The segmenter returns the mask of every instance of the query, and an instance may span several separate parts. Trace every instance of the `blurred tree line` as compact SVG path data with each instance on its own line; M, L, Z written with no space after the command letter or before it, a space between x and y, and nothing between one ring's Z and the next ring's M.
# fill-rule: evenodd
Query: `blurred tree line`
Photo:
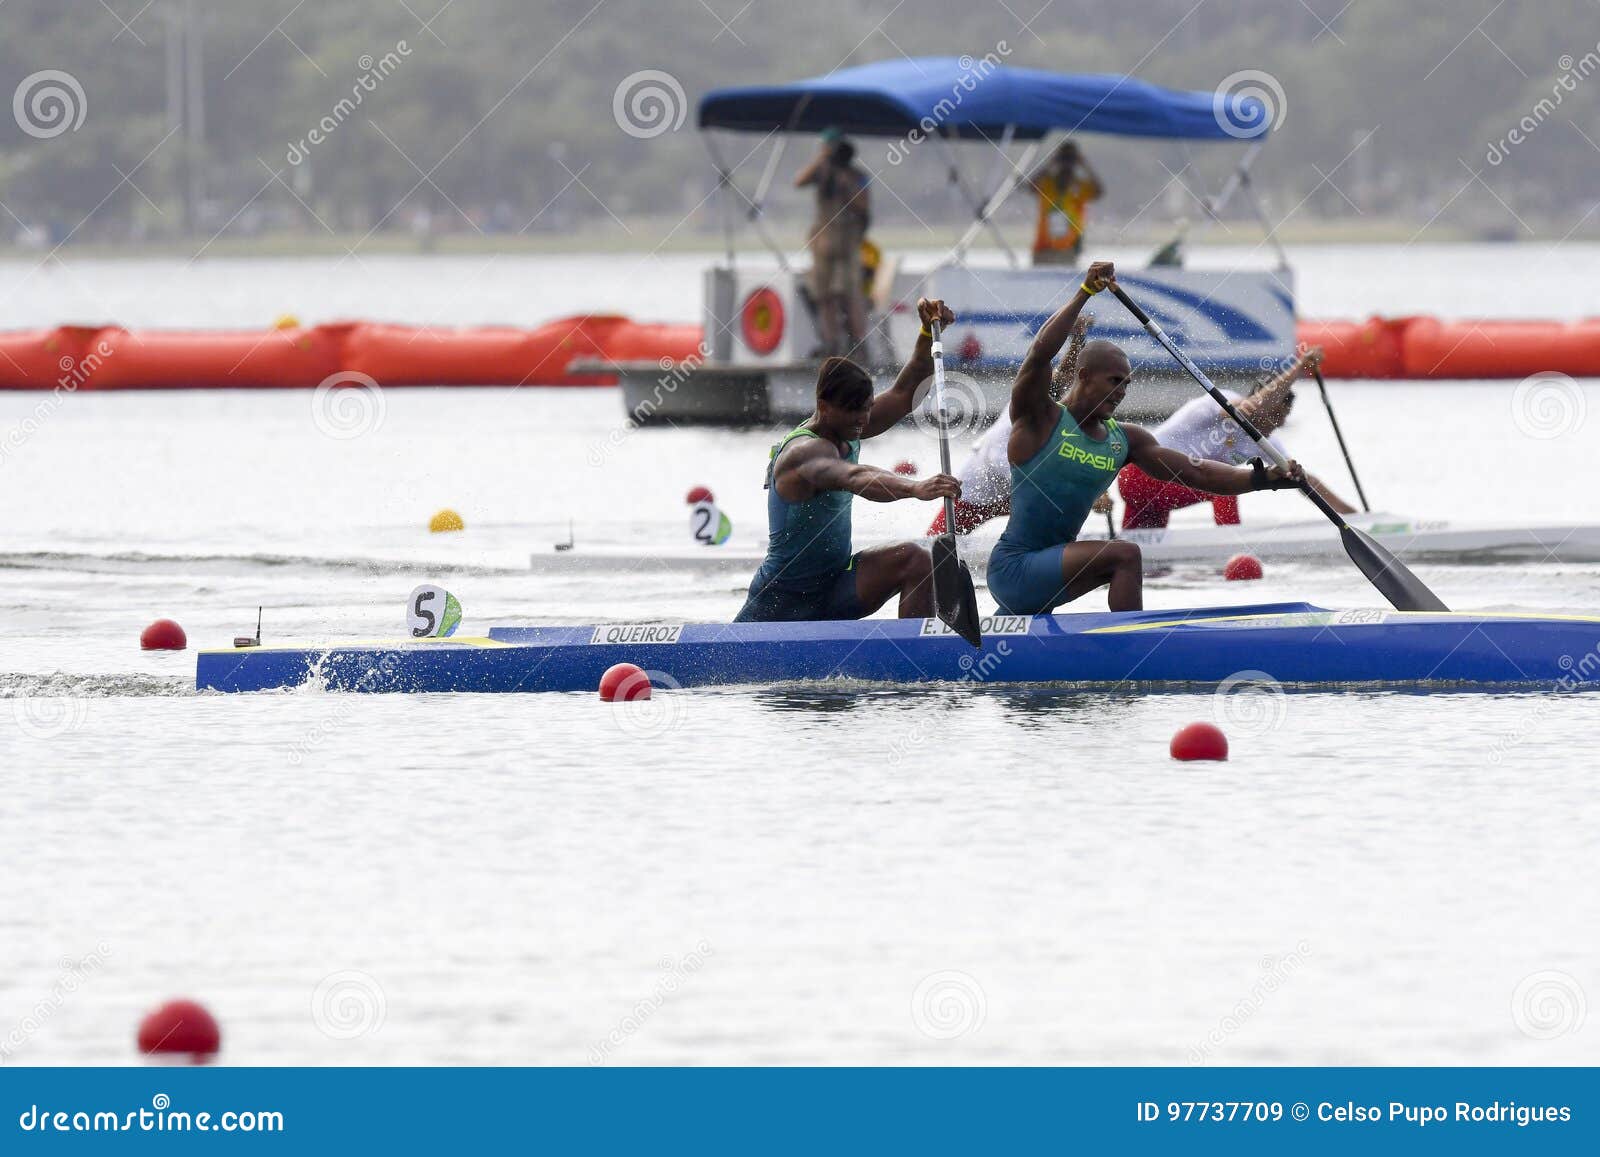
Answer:
M694 128L694 100L712 86L792 79L899 54L987 54L1004 40L1009 63L1068 71L1129 72L1158 84L1209 91L1240 69L1268 72L1284 91L1283 124L1254 174L1276 217L1443 220L1509 236L1597 224L1594 176L1600 167L1599 74L1578 72L1600 61L1600 23L1592 0L1546 0L1500 7L1492 0L1144 0L1129 6L1070 0L917 0L899 5L848 0L536 0L12 0L1 9L0 77L15 114L0 120L0 236L104 241L289 232L487 232L557 234L647 215L708 232L716 229L709 165ZM1138 221L1184 208L1174 175L1215 187L1239 150L1091 139L1085 142L1110 189L1103 221ZM866 142L861 159L887 187L874 206L878 224L960 220L961 202L934 155L887 167L882 143ZM683 126L649 138L622 131L612 108L619 83L643 69L669 73L687 97ZM29 103L42 85L79 100L60 72L81 88L81 124L70 106L64 128ZM993 179L994 157L969 152L974 178ZM1507 148L1507 132L1531 115L1538 124ZM779 199L801 217L800 198L779 181ZM1539 102L1560 88L1560 105L1534 114ZM791 170L812 146L805 142L784 161ZM743 174L753 186L760 157Z

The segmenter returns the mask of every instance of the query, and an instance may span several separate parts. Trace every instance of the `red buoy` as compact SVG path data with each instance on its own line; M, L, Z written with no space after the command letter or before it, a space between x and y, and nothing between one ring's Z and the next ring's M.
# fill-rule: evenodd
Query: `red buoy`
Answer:
M198 1062L214 1056L220 1050L220 1028L210 1012L193 1000L179 999L166 1002L146 1015L139 1026L137 1039L139 1050L145 1054L188 1054Z
M1229 559L1223 569L1223 577L1229 581L1245 581L1262 579L1264 573L1262 563L1254 555L1240 554Z
M1184 761L1226 761L1229 753L1228 741L1224 732L1213 724L1206 722L1194 722L1183 727L1171 738L1170 749L1171 758Z
M606 702L642 700L651 698L652 688L648 674L638 666L626 662L616 664L606 670L602 676L598 690L601 700Z
M714 502L714 496L711 490L704 486L697 485L689 490L685 500L687 505L694 505L701 502Z
M902 460L893 467L894 472L899 475L910 476L914 477L919 473L916 464L909 460Z
M179 623L169 619L158 619L146 627L140 635L140 647L145 650L184 650L187 644L186 635Z

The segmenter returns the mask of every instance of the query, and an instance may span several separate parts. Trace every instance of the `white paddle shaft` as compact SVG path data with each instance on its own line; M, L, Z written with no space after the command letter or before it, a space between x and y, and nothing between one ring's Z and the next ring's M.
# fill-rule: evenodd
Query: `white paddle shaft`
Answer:
M1243 417L1207 376L1166 334L1158 324L1147 316L1141 316L1140 320L1148 333L1157 340L1212 397L1247 434L1254 439L1262 452L1279 468L1287 468L1288 461L1247 418Z
M944 384L945 375L940 323L936 320L929 322L931 337L931 349L934 366L934 399L938 414L938 427L941 473L951 474L951 461L947 433L948 413L946 407ZM947 496L943 499L945 518L946 532L953 535L955 531L955 516L953 500Z

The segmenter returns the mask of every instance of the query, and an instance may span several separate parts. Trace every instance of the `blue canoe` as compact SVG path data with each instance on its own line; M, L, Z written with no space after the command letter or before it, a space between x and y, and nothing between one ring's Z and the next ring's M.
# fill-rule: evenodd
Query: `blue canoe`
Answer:
M378 692L501 692L594 691L604 670L625 661L646 669L659 687L851 679L884 683L978 682L1000 684L1218 684L1243 676L1295 685L1535 686L1562 689L1600 689L1600 615L1410 613L1387 610L1333 611L1296 603L1213 609L996 617L984 622L985 646L976 651L933 619L779 624L698 624L631 623L495 628L484 638L336 644L320 647L263 647L202 651L197 662L197 688L233 692L291 688L312 682L332 690Z

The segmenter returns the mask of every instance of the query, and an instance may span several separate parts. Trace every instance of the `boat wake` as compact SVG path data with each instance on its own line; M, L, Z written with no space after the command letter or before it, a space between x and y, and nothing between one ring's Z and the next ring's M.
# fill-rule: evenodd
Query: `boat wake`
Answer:
M185 573L228 574L304 569L350 574L381 575L408 574L423 570L436 574L503 576L526 574L527 567L507 567L453 562L356 556L325 556L280 554L256 552L191 554L165 554L136 551L88 552L39 551L0 553L0 570L43 570L98 574L122 574L169 568L182 569Z
M134 673L38 673L0 672L0 699L14 700L13 712L22 724L25 711L21 704L33 700L75 700L193 695L195 691L192 678L185 676L156 676Z

